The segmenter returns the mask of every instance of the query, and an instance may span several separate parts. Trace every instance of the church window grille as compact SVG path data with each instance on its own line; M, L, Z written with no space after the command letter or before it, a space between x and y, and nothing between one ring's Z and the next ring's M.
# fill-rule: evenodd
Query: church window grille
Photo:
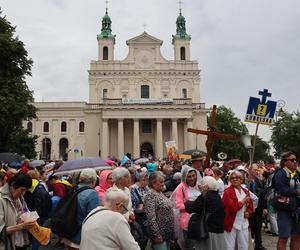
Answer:
M103 99L107 99L108 97L108 89L103 89L102 97Z
M63 121L61 124L61 132L66 132L67 130L67 123Z
M103 60L108 60L108 47L106 46L104 47L103 48Z
M142 85L141 88L141 98L149 98L150 96L149 86L147 85Z
M43 127L43 131L44 133L48 133L49 131L49 123L48 122L44 122Z
M142 120L142 133L152 133L152 121L150 120Z
M84 132L85 128L85 123L84 122L80 122L79 125L79 132L82 133Z
M186 60L186 55L185 54L186 50L185 52L185 47L181 47L180 50L180 56L181 60Z
M182 97L183 99L187 99L187 90L188 89L184 88L182 90Z
M32 122L28 122L27 124L27 128L28 132L30 132L31 134L32 130Z

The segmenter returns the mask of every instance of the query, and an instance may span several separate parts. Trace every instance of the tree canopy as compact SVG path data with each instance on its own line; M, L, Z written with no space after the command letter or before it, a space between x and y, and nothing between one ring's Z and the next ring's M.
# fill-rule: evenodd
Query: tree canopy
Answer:
M31 76L31 69L33 62L29 57L23 42L15 34L15 29L2 13L0 9L0 104L0 152L14 152L25 155L30 158L35 156L34 147L36 138L29 135L28 131L23 129L22 122L36 117L36 109L33 104L33 93L29 89L26 83L26 77Z
M295 152L297 156L300 157L300 114L299 112L291 113L285 112L281 112L280 117L275 123L272 129L272 134L271 139L274 145L275 150L278 157L284 152L289 151Z

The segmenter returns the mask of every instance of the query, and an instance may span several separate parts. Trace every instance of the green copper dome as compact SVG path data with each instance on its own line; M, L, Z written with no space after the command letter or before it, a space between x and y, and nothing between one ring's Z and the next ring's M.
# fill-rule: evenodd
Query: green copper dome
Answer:
M115 39L115 35L112 34L112 31L111 26L112 22L110 17L108 15L107 8L106 11L105 15L102 19L102 25L101 34L96 36L98 40L104 38L111 38Z
M178 18L177 16L176 25L176 35L173 35L173 40L176 39L185 39L190 40L191 38L191 36L186 33L186 27L185 25L186 21L184 17L181 13L181 9Z

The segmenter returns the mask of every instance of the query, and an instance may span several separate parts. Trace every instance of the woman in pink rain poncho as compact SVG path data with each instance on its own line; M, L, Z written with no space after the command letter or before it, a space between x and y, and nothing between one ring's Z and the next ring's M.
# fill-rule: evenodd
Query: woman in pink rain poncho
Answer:
M106 191L113 185L112 178L112 174L111 176L112 170L103 170L102 172L101 170L99 181L99 186L96 186L95 189L97 191L100 198L102 205L103 203Z

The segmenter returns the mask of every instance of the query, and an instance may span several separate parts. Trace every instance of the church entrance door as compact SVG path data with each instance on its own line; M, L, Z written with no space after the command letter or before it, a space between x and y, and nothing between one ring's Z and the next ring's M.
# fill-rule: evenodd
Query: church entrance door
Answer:
M148 142L146 142L141 145L140 156L142 158L147 158L152 157L152 158L154 157L152 144Z
M41 158L44 160L51 160L51 140L48 138L44 138L42 141L42 154Z
M68 155L67 151L69 146L68 144L68 140L69 139L64 138L60 139L59 146L59 158L63 160L63 161L67 161L68 159Z

